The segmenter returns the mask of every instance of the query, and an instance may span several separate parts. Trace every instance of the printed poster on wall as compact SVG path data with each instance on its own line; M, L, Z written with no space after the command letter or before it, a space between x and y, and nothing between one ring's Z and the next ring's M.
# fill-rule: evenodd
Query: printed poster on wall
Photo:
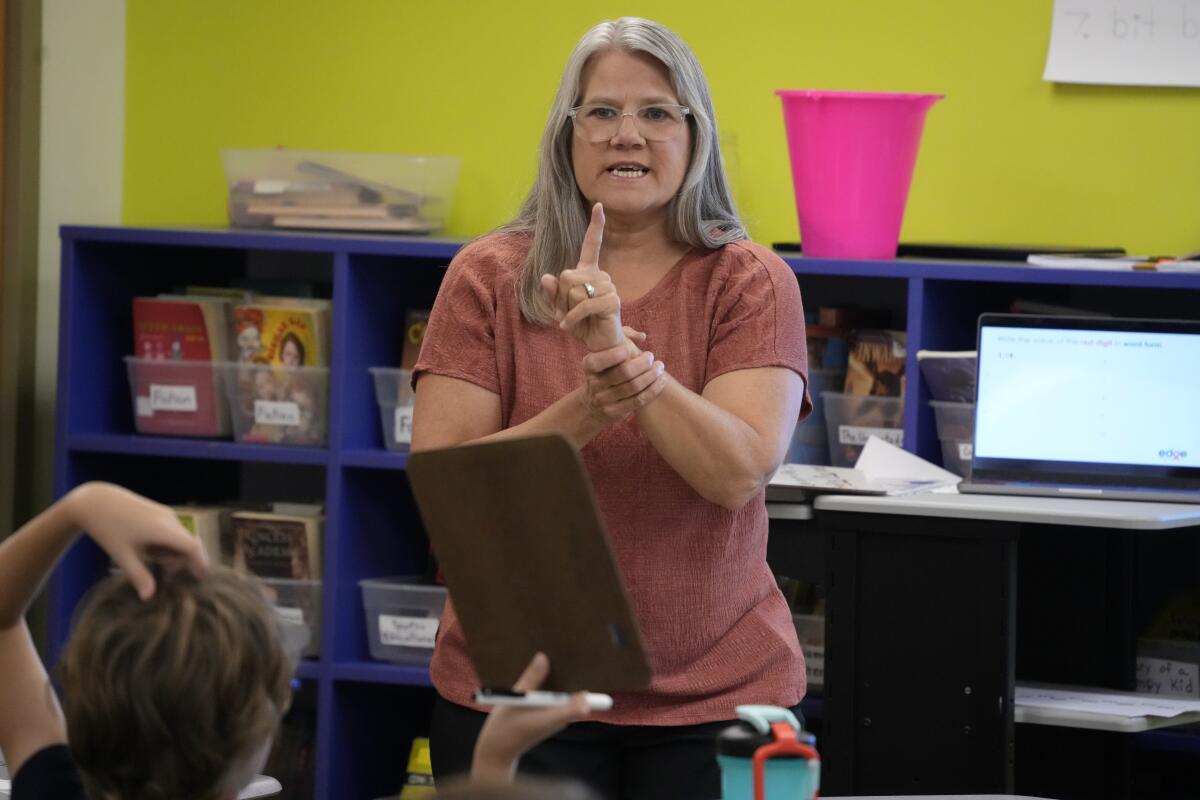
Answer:
M1049 50L1043 78L1048 81L1070 83L1159 86L1200 86L1200 0L1055 0Z

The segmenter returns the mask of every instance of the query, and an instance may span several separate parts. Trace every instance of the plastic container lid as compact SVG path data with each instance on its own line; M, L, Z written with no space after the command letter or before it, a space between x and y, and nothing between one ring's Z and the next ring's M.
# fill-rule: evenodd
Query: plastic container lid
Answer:
M745 758L752 758L757 750L764 745L772 743L775 738L770 734L761 734L748 723L744 722L737 722L724 729L718 736L718 753L722 755ZM815 746L815 736L801 729L797 734L797 739L800 743ZM802 758L795 755L784 755L779 758Z

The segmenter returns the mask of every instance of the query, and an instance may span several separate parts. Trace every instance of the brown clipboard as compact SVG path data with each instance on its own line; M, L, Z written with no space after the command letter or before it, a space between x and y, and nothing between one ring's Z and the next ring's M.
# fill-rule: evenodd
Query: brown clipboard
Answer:
M548 655L552 671L543 689L562 691L588 690L602 692L644 688L651 675L638 627L613 556L587 473L575 448L559 434L530 437L417 452L409 457L407 469L412 490L466 637L469 655L484 688L510 688L538 650Z

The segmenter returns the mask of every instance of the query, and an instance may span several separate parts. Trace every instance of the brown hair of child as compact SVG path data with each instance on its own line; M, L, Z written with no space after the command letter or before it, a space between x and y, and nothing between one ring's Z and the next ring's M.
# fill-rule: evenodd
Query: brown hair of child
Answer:
M205 579L199 582L186 571L156 572L156 593L143 603L123 575L102 580L80 606L60 667L70 751L80 770L89 796L98 800L221 800L234 797L241 787L229 785L236 775L262 767L248 763L264 751L289 703L294 665L284 648L276 618L256 585L227 569L213 566Z

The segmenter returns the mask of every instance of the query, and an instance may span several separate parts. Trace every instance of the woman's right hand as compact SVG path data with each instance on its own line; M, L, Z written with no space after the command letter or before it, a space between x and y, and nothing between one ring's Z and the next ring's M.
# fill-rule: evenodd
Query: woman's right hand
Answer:
M616 346L588 354L583 361L585 379L582 398L589 414L606 425L623 420L656 398L666 386L665 365L649 352L642 352L633 342L645 340L645 335L627 327L622 330L627 339Z

